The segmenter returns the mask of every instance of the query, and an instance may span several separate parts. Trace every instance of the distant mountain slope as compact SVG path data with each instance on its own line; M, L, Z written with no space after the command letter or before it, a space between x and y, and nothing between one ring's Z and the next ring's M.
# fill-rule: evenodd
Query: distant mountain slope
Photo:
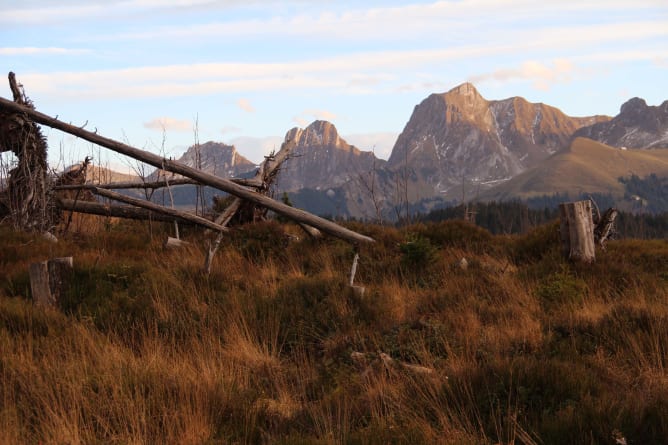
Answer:
M668 150L621 150L584 138L577 138L572 143L568 150L555 154L527 171L500 185L481 194L481 200L507 200L517 198L524 199L544 195L551 195L557 193L568 193L575 195L582 193L608 193L621 197L624 192L624 185L618 181L620 177L627 177L633 174L642 177L652 173L662 176L668 176Z
M191 146L179 159L179 161L191 167L198 168L208 173L225 178L238 176L255 168L255 164L239 154L235 146L211 141L205 143Z
M471 83L465 83L443 94L433 94L416 106L410 119L399 136L388 162L390 168L396 170L406 165L411 167L420 178L432 185L435 191L446 196L454 188L458 189L463 179L484 184L511 178L567 146L573 132L584 126L611 119L603 116L581 118L569 117L556 108L543 104L530 103L520 96L498 101L489 101L483 98Z
M574 133L573 137L585 137L616 147L639 148L668 148L668 100L663 102L660 106L648 106L644 100L636 97L629 100L621 106L620 113L611 120L606 122L600 122L580 129Z
M328 121L316 120L304 129L294 128L288 131L285 137L285 141L294 140L296 145L292 155L281 167L281 171L276 184L276 188L283 191L296 191L304 188L325 189L340 186L356 179L362 174L385 165L386 161L379 159L370 151L362 151L350 144L340 137L335 126Z

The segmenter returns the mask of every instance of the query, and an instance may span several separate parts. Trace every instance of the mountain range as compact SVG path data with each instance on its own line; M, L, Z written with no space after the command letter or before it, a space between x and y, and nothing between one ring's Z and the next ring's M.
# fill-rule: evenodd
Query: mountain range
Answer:
M617 116L572 117L549 105L529 102L520 96L499 100L487 100L468 82L443 93L430 95L417 105L395 144L387 161L377 158L373 152L361 150L345 141L331 122L318 120L305 127L287 130L284 140L296 142L294 154L283 164L275 186L275 196L287 193L295 205L318 214L369 219L394 219L409 211L426 211L458 201L475 199L488 200L523 199L540 195L598 193L612 195L620 200L624 199L624 187L618 178L629 176L668 175L668 100L659 106L648 106L642 98L632 98L623 104ZM215 142L209 142L189 148L179 161L223 177L251 176L257 167L241 155L234 146ZM183 186L178 195L182 205L194 202L187 186Z

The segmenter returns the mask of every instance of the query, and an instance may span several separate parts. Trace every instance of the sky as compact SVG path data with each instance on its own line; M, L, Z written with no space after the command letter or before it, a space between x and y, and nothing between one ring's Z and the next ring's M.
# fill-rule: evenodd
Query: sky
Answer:
M235 145L240 153L256 163L280 144L288 130L322 119L332 122L346 141L386 159L416 105L433 93L443 93L468 80L490 101L516 96L555 106L570 116L616 115L622 103L633 97L643 97L649 105L658 105L668 98L668 0L448 0L444 1L212 0L0 0L0 66L4 72L14 71L38 110L98 133L165 156L178 158L190 145L211 140ZM76 162L89 153L104 165L129 165L122 157L55 130L44 128L49 144L50 163L54 166ZM0 97L11 98L8 83L0 84Z

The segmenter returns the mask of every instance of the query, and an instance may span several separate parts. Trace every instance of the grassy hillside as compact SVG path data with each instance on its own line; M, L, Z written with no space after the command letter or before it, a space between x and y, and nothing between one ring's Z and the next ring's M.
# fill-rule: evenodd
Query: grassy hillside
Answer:
M653 173L659 176L668 176L668 150L663 149L649 150L621 150L584 138L576 138L567 151L557 153L541 163L503 184L481 195L484 199L497 200L506 200L514 198L526 199L531 197L559 193L566 193L577 196L583 193L591 193L612 194L622 198L625 189L619 178L634 175L643 177Z
M272 223L250 226L230 234L215 261L211 277L201 276L202 250L166 251L160 247L166 233L157 225L119 223L99 226L90 220L85 233L73 233L54 244L0 226L0 444L137 444L168 443L193 444L269 443L298 444L428 444L603 444L624 438L631 444L663 444L668 432L668 241L611 241L592 266L573 265L560 258L556 224L544 226L521 238L498 237L458 221L398 229L359 225L352 227L377 239L375 245L361 247L357 283L367 288L362 298L346 286L354 252L350 245L331 239L290 241L283 232L299 233L295 227ZM56 311L32 306L27 268L34 261L74 255L74 283Z

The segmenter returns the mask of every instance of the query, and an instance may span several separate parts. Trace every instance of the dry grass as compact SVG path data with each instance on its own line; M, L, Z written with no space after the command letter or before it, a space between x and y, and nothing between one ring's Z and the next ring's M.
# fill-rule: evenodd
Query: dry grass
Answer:
M0 379L0 443L88 444L369 443L523 444L546 443L614 443L613 435L634 443L662 443L668 435L668 244L664 241L617 241L589 268L561 261L551 229L541 229L520 239L496 238L461 223L411 227L403 231L370 226L354 226L379 240L374 246L362 246L357 282L367 287L364 298L356 295L346 285L354 251L349 245L330 239L286 243L279 224L257 225L231 235L220 250L209 278L200 273L205 256L198 248L173 252L162 250L163 226L121 223L85 233L72 231L56 244L0 227ZM75 257L74 285L56 311L32 306L27 273L29 263L67 254ZM467 258L468 268L459 267L460 258Z

